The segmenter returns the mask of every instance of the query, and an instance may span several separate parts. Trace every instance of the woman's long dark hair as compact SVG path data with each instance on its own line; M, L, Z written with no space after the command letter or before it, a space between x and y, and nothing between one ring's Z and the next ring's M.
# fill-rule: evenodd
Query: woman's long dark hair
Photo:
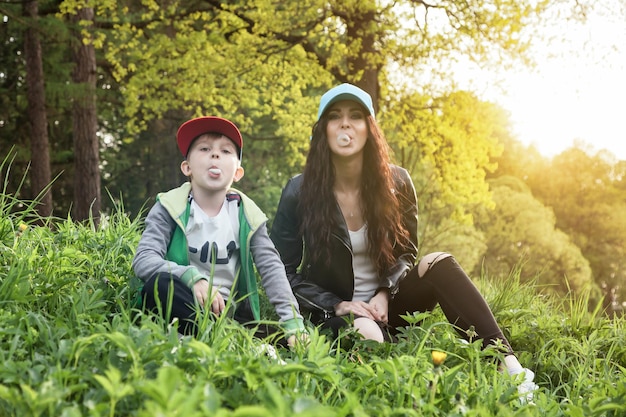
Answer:
M394 189L395 187L390 163L389 148L383 134L374 118L369 114L367 118L368 136L364 149L364 155L360 194L362 211L368 229L368 252L379 274L383 274L387 269L395 263L394 248L395 242L407 242L409 235L402 223L400 203ZM311 263L321 260L330 262L330 241L333 228L337 226L332 224L333 214L337 204L333 189L335 178L335 171L326 135L327 118L324 114L313 127L311 145L304 170L298 209L302 218L301 233L307 237L309 242L315 242L315 246L307 248Z

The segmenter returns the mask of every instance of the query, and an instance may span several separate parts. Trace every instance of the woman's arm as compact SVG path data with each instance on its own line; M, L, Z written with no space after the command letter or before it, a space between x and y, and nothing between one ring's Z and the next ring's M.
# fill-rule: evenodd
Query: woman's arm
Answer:
M300 222L298 212L298 195L301 178L296 177L289 180L282 193L270 235L281 257L291 287L302 309L312 311L316 310L324 315L334 315L334 306L343 300L312 281L304 278L299 271L303 258L303 239L300 228Z
M414 266L417 258L418 242L418 210L416 192L411 178L407 170L396 166L394 169L394 174L397 194L399 199L403 225L408 232L408 241L403 243L397 242L394 249L394 253L396 257L396 263L386 272L382 286L388 288L391 296L395 295L399 283Z

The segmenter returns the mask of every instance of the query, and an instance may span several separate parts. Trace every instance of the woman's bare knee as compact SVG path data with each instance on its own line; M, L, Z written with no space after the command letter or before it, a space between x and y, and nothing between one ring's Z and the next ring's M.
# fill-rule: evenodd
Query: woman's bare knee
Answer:
M417 267L418 269L418 275L421 279L425 275L427 271L431 269L436 263L442 260L453 256L449 253L443 252L433 252L424 256L420 261Z
M354 320L354 326L364 339L373 340L383 343L384 337L382 331L376 322L368 318L363 317L359 317Z

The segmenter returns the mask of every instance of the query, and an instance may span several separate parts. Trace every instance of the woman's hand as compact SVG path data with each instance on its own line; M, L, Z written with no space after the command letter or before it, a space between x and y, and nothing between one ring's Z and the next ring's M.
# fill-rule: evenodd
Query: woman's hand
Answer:
M212 293L211 298L208 298L209 287L209 283L204 278L194 284L193 288L193 292L195 297L198 302L202 307L206 307L207 303L211 302L210 309L214 314L219 315L224 311L225 307L225 303L223 298L216 287L212 288Z
M370 300L369 305L373 307L373 308L376 313L376 318L375 320L386 323L388 322L389 292L387 289L382 289Z
M375 321L379 320L379 314L373 305L367 303L362 301L343 301L335 305L334 309L337 316L341 316L351 314L361 317L365 317Z

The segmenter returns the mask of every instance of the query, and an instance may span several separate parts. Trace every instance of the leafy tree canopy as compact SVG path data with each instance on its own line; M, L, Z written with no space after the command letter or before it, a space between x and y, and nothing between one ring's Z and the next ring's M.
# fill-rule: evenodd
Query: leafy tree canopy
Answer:
M491 182L496 206L494 213L483 211L478 216L478 226L488 238L486 254L482 265L490 276L506 276L517 267L516 263L522 260L523 264L520 277L523 281L537 278L538 284L565 294L570 289L577 291L588 288L593 282L592 272L589 263L567 234L556 228L556 219L553 211L534 198L525 184L518 179L511 177L502 177Z

